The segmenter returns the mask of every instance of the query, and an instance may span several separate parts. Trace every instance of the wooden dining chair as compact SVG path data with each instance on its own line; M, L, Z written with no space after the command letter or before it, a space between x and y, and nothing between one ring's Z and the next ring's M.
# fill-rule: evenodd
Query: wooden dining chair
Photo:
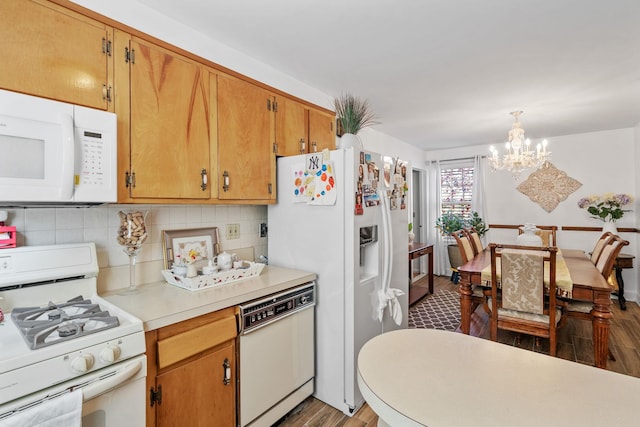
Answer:
M460 229L450 234L455 240L457 245L460 252L462 264L465 264L473 259L476 253L475 254L474 248L468 233L467 229ZM456 268L460 266L458 266L451 266Z
M630 243L619 236L611 233L604 233L596 244L596 247L600 252L595 262L596 267L602 275L615 290L617 282L611 280L613 267L616 259L623 247ZM589 321L592 320L591 312L593 308L593 303L585 301L578 301L573 299L566 302L565 309L565 316L569 318L576 318ZM609 358L615 362L616 359L609 347ZM599 245L603 246L598 249ZM594 258L592 252L592 260Z
M609 232L606 232L601 235L599 239L596 243L592 252L590 258L594 265L596 265L600 256L605 245L609 244L614 237L613 233Z
M475 257L476 253L468 231L465 229L460 229L450 234L455 240L459 250L462 264L465 264L470 261ZM490 309L488 304L489 290L479 285L472 285L472 298L471 296L472 303L471 312L474 312L478 306L482 306L486 313L490 314ZM457 269L458 266L451 266Z
M535 225L539 230L535 234L541 237L542 241L542 246L547 247L553 247L557 246L557 232L558 226L545 226ZM520 225L518 229L519 234L523 234L523 229L521 228L525 225Z
M562 310L556 303L556 247L538 247L514 245L500 245L492 242L489 246L491 255L491 309L490 334L491 340L496 341L498 329L502 329L549 339L550 344L549 352L552 357L557 355L557 329L562 317ZM545 288L545 268L549 274L548 292Z
M611 280L613 267L616 259L623 247L629 245L629 242L616 235L612 234L605 238L599 255L595 263L597 269L613 288L616 290L617 282ZM591 311L594 305L590 302L586 302L571 300L567 302L566 312L568 317L581 318L587 320L591 320ZM596 247L600 244L600 240L596 245Z
M477 231L474 227L470 227L472 228L467 229L467 234L471 242L474 253L476 255L484 250L482 242L478 232Z

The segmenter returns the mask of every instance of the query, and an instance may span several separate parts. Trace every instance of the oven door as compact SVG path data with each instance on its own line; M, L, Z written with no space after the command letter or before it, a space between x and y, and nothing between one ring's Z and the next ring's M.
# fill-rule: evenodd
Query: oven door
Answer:
M0 406L0 426L19 426L22 413L34 408L39 404L68 392L80 389L83 395L82 416L82 427L93 427L145 426L145 393L146 371L146 355L141 355L136 357L75 379L71 381L32 394Z

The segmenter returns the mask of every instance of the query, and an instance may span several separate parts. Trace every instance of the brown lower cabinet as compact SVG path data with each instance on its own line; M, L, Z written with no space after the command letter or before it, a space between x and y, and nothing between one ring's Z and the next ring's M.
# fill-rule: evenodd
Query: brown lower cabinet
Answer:
M235 308L232 307L145 333L146 339L148 363L147 378L147 426L218 426L223 427L236 425L236 348L237 326Z

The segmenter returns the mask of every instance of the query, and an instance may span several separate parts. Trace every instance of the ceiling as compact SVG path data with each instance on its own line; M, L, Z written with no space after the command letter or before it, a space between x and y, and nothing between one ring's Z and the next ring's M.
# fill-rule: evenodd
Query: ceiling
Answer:
M426 150L505 142L512 122L511 111L524 110L521 121L527 137L534 139L595 131L633 127L640 123L640 0L356 0L138 0L144 4L183 23L332 97L347 92L368 99L380 123L374 129Z

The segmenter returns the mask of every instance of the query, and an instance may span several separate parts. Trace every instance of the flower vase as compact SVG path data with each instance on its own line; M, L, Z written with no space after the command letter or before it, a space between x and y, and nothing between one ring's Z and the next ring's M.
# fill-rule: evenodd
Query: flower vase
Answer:
M409 233L408 231L409 245L410 245L414 242L415 238L415 234L414 233L410 231Z
M359 137L354 134L346 133L341 136L340 141L340 148L344 150L352 147L358 150L363 150L363 145Z
M607 232L611 232L613 234L617 234L617 227L615 222L611 221L604 221L602 229L603 233Z

